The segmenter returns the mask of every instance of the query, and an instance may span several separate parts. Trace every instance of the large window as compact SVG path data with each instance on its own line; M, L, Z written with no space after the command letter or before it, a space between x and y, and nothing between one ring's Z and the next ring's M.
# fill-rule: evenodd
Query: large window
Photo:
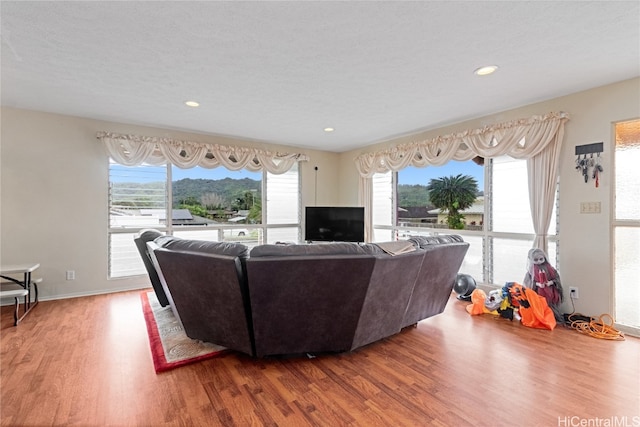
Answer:
M527 254L535 238L529 205L526 160L518 160L505 156L493 159L476 159L466 162L452 161L441 167L427 167L423 168L409 167L395 173L376 174L373 178L373 201L374 241L386 240L390 237L404 239L412 235L459 234L471 245L460 271L472 275L477 281L502 286L506 282L522 282L525 274ZM430 202L427 187L431 180L459 176L472 178L477 184L476 198L471 205L462 210L461 229L451 229L447 220L447 210L439 209ZM555 260L557 251L557 224L554 210L549 230L549 259Z
M133 239L138 231L145 228L153 228L179 237L203 240L240 242L250 247L263 243L281 241L299 241L300 231L300 200L298 163L282 175L267 172L231 171L223 167L208 169L197 167L182 169L172 166L153 167L147 165L128 167L111 162L110 166L109 219L109 276L113 278L137 275L146 273Z
M616 124L615 167L615 202L614 231L613 235L615 257L614 261L615 317L617 323L632 328L636 334L640 329L640 288L637 281L640 276L640 208L640 169L638 165L640 161L640 119Z

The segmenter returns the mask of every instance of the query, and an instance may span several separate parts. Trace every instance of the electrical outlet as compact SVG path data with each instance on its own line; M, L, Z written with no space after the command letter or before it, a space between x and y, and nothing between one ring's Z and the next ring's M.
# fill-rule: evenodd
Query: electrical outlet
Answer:
M577 287L570 287L570 297L573 299L578 299L579 297L579 292Z
M66 273L66 280L75 280L75 271L73 270L67 270Z

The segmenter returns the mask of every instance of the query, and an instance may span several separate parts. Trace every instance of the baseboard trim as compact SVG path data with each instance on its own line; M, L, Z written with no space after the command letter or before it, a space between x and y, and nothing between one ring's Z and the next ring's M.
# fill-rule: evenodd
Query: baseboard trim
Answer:
M614 327L625 334L631 336L635 337L640 338L640 328L631 326L614 323Z

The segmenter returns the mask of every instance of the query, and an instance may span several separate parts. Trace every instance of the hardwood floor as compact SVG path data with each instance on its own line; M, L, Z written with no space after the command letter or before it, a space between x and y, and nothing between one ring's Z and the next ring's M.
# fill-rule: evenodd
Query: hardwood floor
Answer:
M624 341L599 340L560 326L553 331L535 330L491 315L469 316L463 307L467 304L452 298L445 312L395 336L350 353L314 357L255 359L235 353L155 375L140 304L140 291L43 302L17 327L13 327L11 307L3 307L0 318L1 395L0 406L2 426L64 425L97 426L216 426L308 426L556 426L601 425L640 426L640 339L629 337Z

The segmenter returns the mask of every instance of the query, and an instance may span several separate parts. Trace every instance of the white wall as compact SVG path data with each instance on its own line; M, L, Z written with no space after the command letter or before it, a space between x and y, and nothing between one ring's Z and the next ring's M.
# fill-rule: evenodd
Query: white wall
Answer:
M149 286L148 277L108 280L108 157L103 146L96 138L97 131L106 131L172 138L232 145L256 146L286 152L302 152L310 156L310 162L301 162L301 176L303 191L303 205L337 204L338 175L337 170L338 154L195 134L85 119L67 116L7 108L2 108L1 113L0 167L0 262L4 265L38 261L42 265L38 272L45 280L40 287L40 295L43 300L117 291ZM76 270L76 281L66 281L65 270ZM317 192L315 167L318 167Z
M429 139L433 137L555 111L565 111L571 116L565 127L565 136L560 167L560 256L558 265L563 287L578 286L581 296L576 302L576 311L591 315L599 315L603 313L613 313L611 220L612 216L612 178L614 139L614 122L640 118L640 78L618 83L464 122L380 143L361 150L356 150L342 154L340 175L342 184L341 201L357 198L357 173L353 161L360 153L374 151L396 144ZM575 170L575 146L604 141L604 151L602 156L604 171L600 178L600 187L596 188L591 180L585 185L582 175ZM602 207L601 214L580 214L580 202L600 202ZM523 277L516 277L514 281L521 281ZM570 310L570 304L565 304L565 309ZM527 260L522 260L523 267Z

